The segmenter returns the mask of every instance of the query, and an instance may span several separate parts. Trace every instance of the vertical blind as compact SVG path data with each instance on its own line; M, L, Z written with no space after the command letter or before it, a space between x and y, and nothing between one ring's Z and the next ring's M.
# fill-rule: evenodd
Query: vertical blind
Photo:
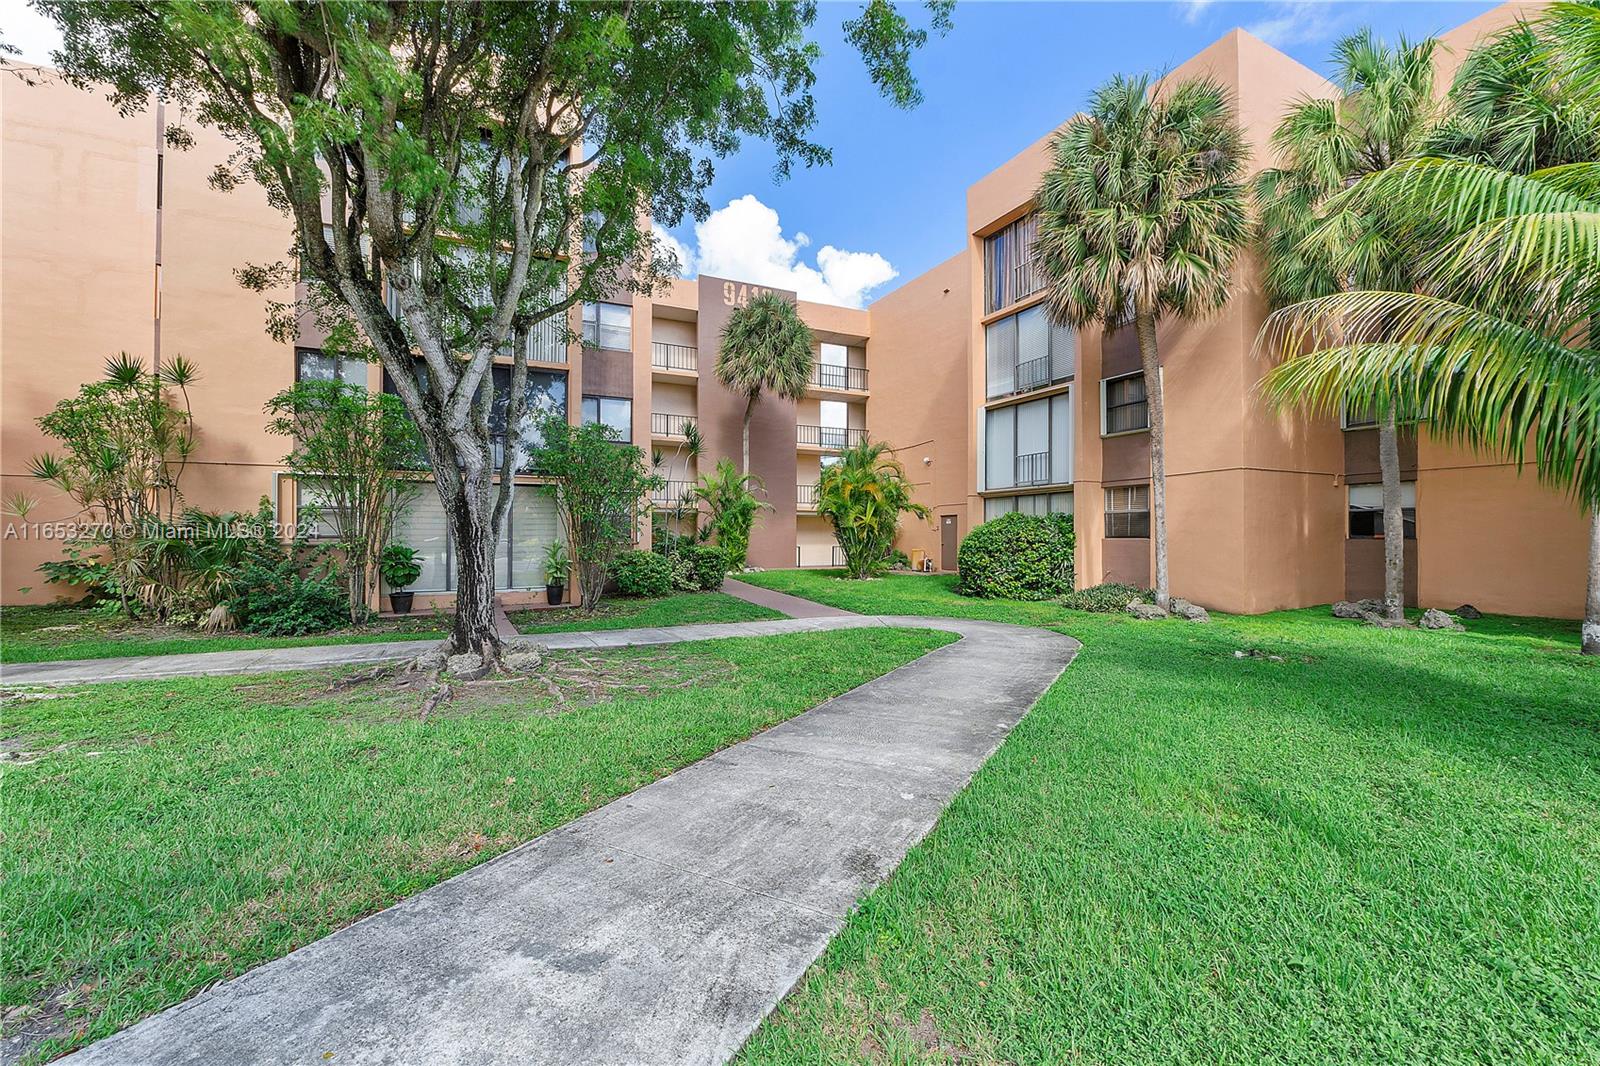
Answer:
M1035 268L1033 253L1036 231L1036 216L1031 213L1005 227L985 240L985 314L990 313L1013 304L1040 290L1043 286L1042 274Z

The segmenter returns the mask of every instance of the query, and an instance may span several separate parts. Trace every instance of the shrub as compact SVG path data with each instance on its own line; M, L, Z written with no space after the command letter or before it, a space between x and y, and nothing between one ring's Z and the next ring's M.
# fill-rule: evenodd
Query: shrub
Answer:
M727 552L713 545L686 545L679 550L679 557L689 563L692 571L695 590L714 591L721 587L729 566Z
M1063 589L1071 590L1075 583L1075 547L1076 541L1074 515L1065 513L1053 512L1046 516L1047 521L1054 525L1066 544L1067 560L1067 569Z
M617 583L620 594L630 596L663 596L668 594L672 587L672 568L665 557L653 552L635 550L620 554L613 559L610 566L610 573Z
M670 569L672 590L683 592L699 591L699 587L692 560L680 551L675 551L668 553L661 553L667 561Z
M1122 613L1131 601L1152 602L1150 590L1136 586L1117 583L1105 583L1071 592L1061 598L1059 603L1069 609L1098 613Z
M251 632L276 636L298 636L327 631L348 624L352 609L341 583L324 567L315 567L304 575L294 559L285 559L274 563L247 562L235 581L236 592L228 607L242 628Z
M962 542L958 554L961 593L969 596L1026 600L1041 600L1058 594L1070 587L1071 551L1056 522L1044 517L1012 512L975 527Z

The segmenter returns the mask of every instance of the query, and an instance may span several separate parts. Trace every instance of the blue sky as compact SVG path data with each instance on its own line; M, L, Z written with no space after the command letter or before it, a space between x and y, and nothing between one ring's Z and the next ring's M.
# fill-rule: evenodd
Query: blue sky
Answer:
M857 3L823 3L816 30L825 51L817 88L819 123L815 136L834 150L834 165L796 173L783 184L772 180L770 151L757 144L719 162L709 201L714 210L749 195L776 213L784 244L773 247L773 219L746 200L709 236L705 268L744 266L750 280L781 285L783 266L796 273L802 293L816 282L817 253L827 247L880 256L898 276L862 292L860 286L887 273L878 263L832 256L838 276L825 278L838 302L868 301L959 251L967 186L1079 110L1091 89L1112 74L1174 67L1237 25L1245 27L1320 72L1333 39L1365 24L1386 35L1424 36L1453 27L1495 6L1490 3L1189 3L1160 1L1139 3L957 2L952 33L931 41L915 60L926 101L910 113L894 109L876 95L857 59L839 35L839 23L859 8ZM699 252L692 223L673 229L680 241ZM810 242L794 247L798 233Z
M932 39L914 60L926 101L911 112L896 110L877 96L839 26L861 7L859 0L822 3L816 33L824 51L816 90L819 120L814 136L833 150L835 162L774 182L771 150L758 142L719 162L708 199L714 216L699 228L689 221L671 230L685 263L711 274L798 290L803 298L855 305L867 303L960 250L967 186L1071 116L1097 85L1116 72L1158 71L1177 65L1238 25L1321 72L1332 40L1366 24L1382 35L1421 37L1451 28L1495 6L1485 2L1408 2L1373 0L1245 3L1226 0L1148 0L1144 2L1035 2L960 0L949 36ZM0 0L0 31L30 59L42 62L57 39L53 24L17 0ZM920 4L910 6L912 17L922 19Z

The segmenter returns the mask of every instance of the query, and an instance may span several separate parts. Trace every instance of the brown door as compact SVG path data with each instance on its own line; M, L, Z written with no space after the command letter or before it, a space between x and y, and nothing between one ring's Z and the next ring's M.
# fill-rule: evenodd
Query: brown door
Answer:
M946 515L941 518L941 569L946 571L955 570L958 554L957 517L953 515Z

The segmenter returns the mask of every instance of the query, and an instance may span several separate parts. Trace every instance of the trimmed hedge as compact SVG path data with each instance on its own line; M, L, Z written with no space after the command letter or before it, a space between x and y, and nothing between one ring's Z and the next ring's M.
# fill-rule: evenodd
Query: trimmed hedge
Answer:
M1105 583L1069 593L1060 599L1061 605L1069 609L1098 613L1122 613L1130 602L1152 602L1150 590L1136 586L1116 583Z
M610 572L621 594L627 596L656 597L668 595L672 590L672 568L664 556L648 551L635 550L618 555L611 564Z
M729 565L727 553L719 547L703 544L690 544L679 549L678 556L689 564L696 590L715 591L721 587Z
M959 582L958 591L967 596L1041 601L1071 589L1073 542L1070 531L1064 535L1060 516L1048 517L1012 512L975 527L962 542L958 554Z

